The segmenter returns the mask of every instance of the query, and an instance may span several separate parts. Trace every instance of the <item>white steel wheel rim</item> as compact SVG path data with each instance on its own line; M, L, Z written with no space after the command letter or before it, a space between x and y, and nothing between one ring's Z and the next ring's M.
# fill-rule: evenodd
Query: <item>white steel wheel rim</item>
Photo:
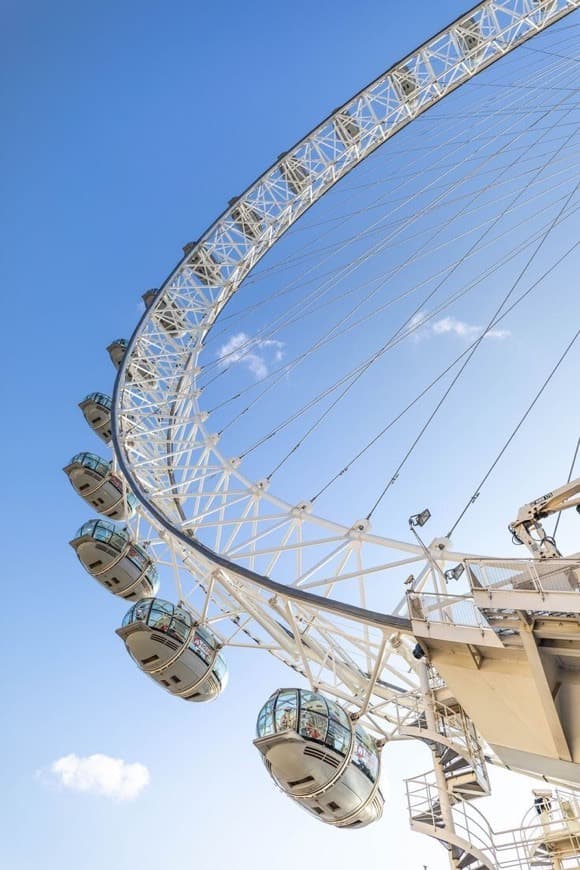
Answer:
M387 631L411 635L411 621L403 615L404 601L389 615L309 591L299 559L294 582L281 583L253 569L258 540L268 541L272 553L304 539L303 530L318 536L326 555L318 559L318 572L356 550L359 575L406 564L420 565L419 586L438 573L445 564L459 562L471 555L449 550L444 542L427 553L420 545L372 534L365 520L348 527L311 513L309 504L293 505L269 492L264 481L252 481L241 472L238 460L224 457L199 402L198 361L206 337L218 315L260 259L301 215L352 169L405 126L485 68L580 6L580 0L485 0L392 67L325 120L280 159L236 200L188 251L164 284L137 326L117 375L113 400L113 443L118 464L149 520L164 540L171 539L191 572L206 585L208 597L220 586L238 602L252 601L251 616L272 634L273 624L261 609L260 594L279 598L297 635L288 643L303 666L296 668L313 682L308 666L309 651L297 639L301 625L324 614L378 629L381 638L372 657L372 672L363 676L357 704L365 713L379 673L390 652L386 647ZM248 551L245 564L225 547L211 547L191 535L199 528L183 508L190 500L203 501L203 482L208 478L219 495L208 499L214 521L236 507L238 529L253 529L254 556ZM168 336L157 318L160 304L166 311L176 305L187 326L179 336ZM142 359L154 366L159 376L153 385L131 382L129 372ZM239 210L261 215L263 224L259 234L240 230ZM394 561L366 565L362 555L374 550L404 554ZM464 42L465 31L475 23L481 37L477 47L469 49ZM344 120L359 128L349 142ZM236 493L228 503L226 492Z

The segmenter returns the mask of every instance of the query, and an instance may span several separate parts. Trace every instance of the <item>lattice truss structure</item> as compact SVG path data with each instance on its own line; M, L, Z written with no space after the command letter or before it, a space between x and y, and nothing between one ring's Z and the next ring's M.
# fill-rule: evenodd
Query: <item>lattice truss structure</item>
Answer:
M376 535L367 520L355 520L349 528L314 514L311 503L288 504L268 490L268 482L247 479L238 458L223 455L199 388L200 355L213 322L256 264L296 220L341 178L410 122L482 70L580 6L580 0L486 0L394 66L331 115L280 159L231 204L199 240L187 247L184 257L154 298L134 334L117 377L113 405L113 438L116 462L142 507L133 532L158 561L173 571L179 598L228 645L266 649L307 678L311 684L345 701L375 731L388 736L400 726L400 711L393 713L392 699L416 685L411 649L413 644L404 596L389 615L368 609L378 590L403 590L403 580L413 574L415 591L445 592L445 570L470 555L451 551L449 540L435 540L429 547Z

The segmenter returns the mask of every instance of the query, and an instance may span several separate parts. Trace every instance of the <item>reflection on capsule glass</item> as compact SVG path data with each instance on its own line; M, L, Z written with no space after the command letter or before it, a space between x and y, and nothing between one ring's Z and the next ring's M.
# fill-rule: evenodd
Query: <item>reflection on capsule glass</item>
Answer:
M271 696L260 712L257 721L257 737L253 743L262 754L268 770L280 788L305 808L323 821L336 826L354 828L369 824L382 816L384 799L379 787L380 753L373 739L361 726L355 724L338 704L318 693L300 689L280 689Z
M129 600L136 600L156 594L159 585L157 569L147 552L133 541L127 530L108 520L94 519L84 523L70 543L84 567L97 581L114 594Z
M220 642L208 628L194 624L191 614L183 608L158 598L148 598L134 605L125 616L121 628L117 630L131 656L141 669L172 694L190 701L202 702L214 700L227 685L227 668L220 651Z
M112 471L111 462L104 459L93 453L87 452L82 452L75 455L64 470L76 492L99 513L114 520L126 520L134 515L137 503L135 496L129 492L121 477Z
M93 392L88 395L79 405L87 421L95 433L108 445L111 440L111 414L112 400L110 396L99 392Z

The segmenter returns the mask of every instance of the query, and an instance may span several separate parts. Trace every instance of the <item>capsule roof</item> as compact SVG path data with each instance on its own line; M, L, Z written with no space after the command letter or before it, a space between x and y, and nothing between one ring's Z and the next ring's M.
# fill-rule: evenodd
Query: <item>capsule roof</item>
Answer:
M330 746L342 754L347 753L352 741L352 728L348 715L339 705L320 694L301 689L280 689L271 696L258 715L257 726L257 734L258 738L292 730L304 737Z
M321 694L309 690L292 688L278 690L270 697L259 713L257 723L257 740L290 731L295 732L308 741L324 745L328 747L344 757L348 756L354 739L352 761L372 782L376 781L380 766L379 750L373 739L363 727L352 723L347 713L340 705Z
M93 402L102 406L110 410L112 407L112 399L110 395L104 394L100 392L92 392L85 397L82 404L89 402Z
M156 567L145 550L133 541L128 531L124 528L108 520L102 519L91 519L83 524L76 534L75 539L85 536L89 536L96 540L109 544L120 552L126 547L130 545L132 557L140 556L144 560L151 562L148 572L150 578L152 582L157 578L158 574Z
M100 472L104 474L108 473L111 467L111 462L93 453L84 451L77 454L70 461L69 465L77 464Z
M196 625L192 637L190 637L194 622L192 615L185 609L166 600L159 598L145 598L132 606L123 619L122 628L138 623L168 634L183 643L187 642L189 637L189 649L195 653L215 673L223 689L227 681L227 667L224 659L218 651L221 645L220 641L207 627Z

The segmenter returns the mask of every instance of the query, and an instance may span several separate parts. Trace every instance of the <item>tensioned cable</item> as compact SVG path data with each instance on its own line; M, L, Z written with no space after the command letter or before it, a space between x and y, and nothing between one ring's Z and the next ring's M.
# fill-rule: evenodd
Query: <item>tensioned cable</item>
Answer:
M474 345L475 340L442 371L395 417L368 442L353 458L310 499L312 503L321 495L335 482L349 470L351 466L369 450L397 422L450 371L466 356ZM574 250L580 246L580 242L576 242L523 293L508 308L493 324L493 329L500 323L526 298L542 283L544 279L556 269Z
M309 500L313 502L347 471L349 467L369 449L403 416L434 386L466 356L474 345L475 340L460 354L435 378L394 418L350 461L348 466L343 468L320 490ZM545 279L572 253L580 246L580 242L576 242L566 251L513 302L492 324L493 329L500 323L536 289L540 286ZM580 209L578 206L574 213Z
M388 235L386 239L378 243L355 259L341 274L350 274L373 255L383 250L386 244L409 226L431 210L437 203L446 198L450 192L478 175L482 167L478 166L465 177L459 179L449 188L445 188L441 195L405 220L402 225L398 227ZM284 317L288 317L296 308L304 310L305 299L298 301L288 312L279 316L269 328L268 338L273 336L276 329L284 328ZM499 151L491 155L484 155L483 166L497 158L498 154L508 150L511 145L521 137L528 134L530 130L518 131L510 142L506 142ZM328 294L334 285L325 282L322 286L315 289L305 298L310 300L310 304L319 303L322 288L324 288L323 296ZM237 347L237 353L250 348L255 342L257 338L262 338L266 332L264 328L259 333ZM222 361L218 359L207 362L202 368L206 371L214 367L219 366ZM411 201L426 190L432 188L435 182L431 182L427 187L420 191L416 191L410 196ZM531 130L549 115L549 110L532 124ZM374 225L390 220L392 212L376 221ZM448 170L436 179L447 176L451 170ZM468 158L464 158L455 168L461 166ZM353 240L349 240L340 246L345 247ZM558 106L551 110L557 110Z
M501 459L553 377L556 373L580 335L580 329L578 329L573 337L534 397L532 401L521 418L477 487L474 493L461 512L448 533L447 538L451 536L471 506L478 498L482 488ZM576 455L578 450L577 446Z
M580 436L577 441L575 449L569 471L566 482L567 484L571 481L574 469L578 455L580 447ZM560 521L562 515L562 511L559 511L557 515L552 537L556 538L555 537Z
M460 164L454 164L453 167L455 169L460 165L470 160L474 159L474 155L470 153L470 154L465 155ZM449 148L449 142L444 142L438 147L443 148ZM417 191L413 191L409 198L411 200L417 197ZM393 190L383 195L383 198L392 196ZM432 181L427 187L432 190L435 182ZM449 157L449 153L447 149L443 157ZM497 139L503 132L501 133L496 133L494 138ZM352 239L347 239L343 244L352 242ZM546 76L546 70L542 70L542 76ZM508 124L508 130L515 125L512 124ZM384 219L389 219L392 217L392 213ZM447 172L443 175L439 177L441 178L445 177L448 173ZM484 149L482 147L478 148L478 152ZM208 363L205 367L208 367L212 363ZM303 280L304 276L303 274L300 279ZM460 133L456 136L465 135ZM434 180L439 181L439 178Z
M416 221L419 217L428 212L429 209L432 209L437 202L444 197L440 197L424 208L405 221L403 227L398 228L396 232L391 234L387 239L388 242L395 235L411 223ZM383 243L376 246L357 258L349 268L349 274L363 262L365 262L372 254L376 254L377 250L383 250L386 242ZM481 165L470 175L465 178L458 180L454 186L446 189L447 195L451 189L452 190L464 183L471 177L478 175L481 170ZM544 113L539 119L538 117L532 126L533 127L538 124L553 111L557 111L559 108L559 104ZM220 364L220 360L214 360L209 362L205 366L201 367L205 370ZM484 167L490 160L497 158L497 153L501 153L502 149L494 155L487 156L483 163ZM518 131L512 140L512 143L525 134L529 131ZM393 217L391 212L390 214L378 220L373 226ZM255 342L256 338L261 336L254 336L245 343L249 349L251 344ZM283 328L282 326L284 322L281 315L275 323L279 328ZM317 302L319 301L319 290L314 293L310 294L310 298L314 297ZM345 242L341 243L341 247L346 247L346 245L352 242L352 238ZM304 300L300 300L293 308L304 305ZM467 159L473 159L473 155L468 155L462 162L466 162ZM410 199L414 198L418 195L417 190L411 195ZM431 182L426 189L433 188L435 182ZM301 283L304 278L303 274L300 281L297 279L294 283ZM438 180L448 174L448 171L435 180ZM244 345L237 348L238 352L244 349ZM510 143L505 143L505 149L507 149ZM222 371L215 377L219 377L224 372ZM329 292L328 286L325 292ZM209 385L210 381L205 386ZM343 278L344 276L344 269L343 271Z
M320 425L345 397L349 393L352 388L384 352L390 343L417 315L421 310L424 305L440 289L446 278L439 282L434 288L414 311L379 350L372 357L366 366L359 372L356 375L340 394L309 428L299 441L293 446L267 477L269 481L275 472L276 473L289 458ZM531 181L526 185L526 189L538 178L548 164L544 163L536 172ZM492 227L504 218L505 208L497 217L491 226L484 231L484 236L486 236ZM556 152L557 154L576 134L578 130L574 130ZM461 374L471 358L470 356L456 377L459 378ZM511 203L512 205L521 195L521 191L518 191ZM569 196L559 215L564 211L566 206L570 199ZM504 168L504 171L508 171L513 163ZM554 225L553 221L547 234L549 234ZM450 385L449 392L453 388L455 381ZM472 355L476 352L477 346L472 350ZM539 250L543 243L545 237L540 242ZM526 266L520 276L525 275ZM517 286L517 282L512 288L511 293ZM371 514L375 510L377 505L372 509ZM533 261L533 254L530 263ZM401 470L397 469L397 474ZM390 484L388 484L385 493L388 488ZM406 462L407 456L403 463ZM381 497L377 504L380 503Z
M548 224L538 234L517 246L505 256L503 260L489 268L487 272L480 276L467 287L460 290L453 296L451 303L491 275L507 262L522 252L541 237ZM250 447L240 454L240 459L248 455L295 420L299 418L318 402L321 397L317 396L294 413L266 435L261 438ZM421 322L411 327L398 337L396 344L401 343L416 331L423 328L450 303L446 302L422 318ZM365 366L365 361L324 391L323 398L330 394L352 376ZM568 217L580 210L580 206L566 216Z
M309 311L299 315L285 325L286 328L308 317L313 313L319 314L321 309L344 299L366 286L379 283L377 287L338 321L306 351L268 374L258 382L251 384L215 405L208 413L212 413L260 386L266 381L271 382L251 403L240 411L220 429L220 434L232 425L265 395L285 376L295 369L300 364L331 342L367 322L396 303L407 298L439 275L449 276L451 269L455 268L472 256L497 243L503 236L494 236L487 244L478 246L450 264L445 266L438 272L424 278L409 289L388 300L347 326L343 325L390 280L395 270L391 271L386 277L373 278L354 289L347 290L321 304L316 312ZM429 255L429 257L458 240L490 224L492 221L486 221L478 227L472 227L447 240L442 244L430 250L423 248L415 254L410 262L415 262ZM528 208L537 199L546 195L542 191L526 200L519 198L517 204L505 212L509 214L523 208ZM558 204L559 199L530 215L511 228L511 232L532 221L545 211ZM505 194L490 203L485 203L484 209L504 199ZM548 182L561 172L543 178L543 182ZM568 181L567 177L550 190L554 190ZM535 167L523 175L535 171Z
M580 182L578 182L550 227L522 269L482 334L478 339L464 362L416 437L411 446L399 464L390 480L386 485L367 516L370 518L398 476L414 450L447 398L476 352L484 338L492 327L493 322L504 306L526 273L552 231L562 214L580 186Z
M249 410L269 392L285 377L306 359L331 342L367 322L402 298L406 298L438 275L429 276L410 289L405 291L398 297L389 300L363 317L343 328L340 332L326 334L315 344L288 364L271 373L272 382L249 404L220 429L220 435ZM429 314L424 313L420 321L405 331L398 341L390 343L389 350L418 330L423 328L436 316L484 280L492 275L508 262L521 253L539 237L544 230L543 227L539 233L524 241L519 243L478 278L456 291ZM355 375L370 361L369 357L317 396L304 405L241 455L246 456L262 443L284 428L336 389L350 377ZM516 229L534 220L541 214L563 201L567 197L561 197L555 203L551 202L537 213L526 217L512 229ZM211 413L242 395L242 391L214 408ZM496 244L500 237L496 236L476 252L480 253L485 248ZM447 266L438 273L446 275L450 267ZM244 392L256 387L253 383Z
M286 260L280 263L260 269L252 273L252 276L247 279L246 284L249 285L256 282L262 276L268 273L270 270L282 268ZM501 110L496 110L492 112L487 111L483 114L484 122L489 122L497 114L507 114L513 118L513 110L510 112L509 103L506 103ZM543 79L548 78L552 70L544 68L538 72L538 78ZM298 233L306 226L312 227L318 225L315 223L310 223L306 225L298 225L291 230L292 234ZM333 195L343 192L349 192L356 188L351 185L342 186ZM536 106L528 106L525 111L525 114L531 114L539 110ZM385 179L374 179L370 186L375 186L382 183ZM438 148L443 148L453 143L451 139L451 143L448 141L441 144ZM456 123L459 116L452 114L451 119ZM471 110L469 116L469 120L473 121L473 110ZM495 102L495 97L488 102L493 105ZM429 115L428 114L417 120L421 121ZM389 159L392 159L392 151L389 151ZM555 68L561 67L561 64L554 64ZM554 82L551 82L551 88L555 89ZM525 87L530 88L533 87L528 83ZM575 59L570 59L573 66ZM344 220L344 215L338 219ZM473 84L478 84L474 80ZM536 84L534 89L538 89ZM436 119L433 114L432 119ZM485 103L483 108L485 109Z
M222 328L212 332L210 337L214 342L230 330L226 323L234 318L237 322L283 295L282 291L245 307L222 318L220 322ZM333 275L340 276L335 286L339 284L343 274L343 265L341 264L321 275L314 274L310 279L302 279L299 283L303 287ZM482 185L480 189L488 191L507 183L511 183L533 172L533 167L511 177L505 181L496 181ZM447 201L433 206L431 213L459 202L474 194L470 191ZM355 236L349 237L348 241L358 241L383 231L382 226L374 227L361 231ZM522 166L538 160L538 154L532 153L519 160L518 164ZM384 202L379 205L373 205L360 209L355 213L360 214L384 207ZM425 233L430 228L423 228L413 234L406 236L406 241L411 240ZM491 172L498 173L497 167L493 167L478 174L478 178L488 176ZM320 249L320 253L325 253L334 250L338 242ZM564 129L569 126L578 126L575 121L568 124L558 124L559 129ZM513 150L529 152L529 145L523 145ZM395 246L396 241L392 241L384 246L383 251ZM310 259L315 256L317 252L311 252L302 259ZM444 189L445 185L437 185L432 190ZM486 203L473 211L486 207L494 203ZM394 225L407 219L399 218ZM296 265L302 260L298 259L291 264ZM205 348L206 350L211 342L207 341ZM563 136L551 141L559 141ZM403 201L394 199L395 203ZM502 196L495 201L502 200ZM501 152L497 151L495 157ZM473 213L468 211L466 215Z
M228 398L221 401L207 413L211 413L256 388L279 373L288 373L297 361L303 359L332 337L338 327L350 316L350 312L342 320L337 322L313 347L271 372L264 378L257 382L252 383ZM362 288L379 283L381 287L392 275L393 270L386 276L374 277L327 300L319 305L316 312L309 311L295 316L293 320L289 321L285 326L292 325L308 317L315 313L319 314L321 309L335 304L356 293ZM444 273L458 261L446 266L438 273L434 273L428 276L409 290L406 290L374 309L367 315L355 322L354 326L367 322L369 318L408 296L437 276ZM489 219L478 226L464 230L428 252L422 248L413 255L412 263L428 255L431 255L453 244L458 240L476 231L493 220ZM505 213L510 214L524 208L528 208L537 199L546 194L542 191L525 200L520 198L515 206ZM464 217L473 214L482 209L486 209L507 198L505 193L491 201L465 212ZM512 227L512 231L532 220L553 204L550 205L527 217L518 224ZM550 183L563 174L562 169L547 176L543 179L543 183ZM495 236L492 240L478 250L478 253L497 241L501 237ZM528 176L535 171L536 166L524 173L520 173L516 178ZM569 161L570 153L559 161L552 161L553 165ZM564 178L560 180L552 190L566 183L568 179ZM423 234L424 229L413 235L413 239ZM363 301L366 306L371 297L370 293ZM488 190L499 185L498 182L489 186ZM449 218L445 219L445 227L449 225ZM337 334L342 335L346 330ZM571 169L567 164L567 170Z

